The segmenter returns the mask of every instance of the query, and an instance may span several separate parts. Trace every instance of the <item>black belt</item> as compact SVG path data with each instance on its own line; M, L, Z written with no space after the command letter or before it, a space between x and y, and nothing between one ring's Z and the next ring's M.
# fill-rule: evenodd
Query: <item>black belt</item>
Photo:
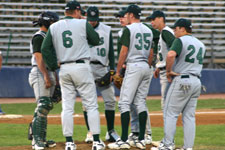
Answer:
M181 75L181 78L190 78L190 76L188 75ZM196 77L200 79L200 77L199 76L194 74L189 74Z
M92 61L89 63L94 64L98 64L102 65L102 63L98 61Z
M164 67L159 68L160 71L166 70L166 66Z
M39 67L36 65L32 65L32 67ZM46 67L46 68L48 71L50 70Z
M74 61L69 61L61 62L60 65L72 63L85 63L85 61L83 60L78 60Z

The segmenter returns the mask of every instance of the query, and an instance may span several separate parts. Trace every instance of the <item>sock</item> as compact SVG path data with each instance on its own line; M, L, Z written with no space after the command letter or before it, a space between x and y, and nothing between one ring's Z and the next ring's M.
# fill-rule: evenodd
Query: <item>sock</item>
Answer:
M88 119L87 116L88 118L87 113L86 111L83 111L84 116L87 129L88 129L89 132L90 130L88 123Z
M73 141L72 137L66 137L66 142L73 142Z
M107 123L107 130L109 131L113 129L114 129L114 125L115 115L115 111L113 110L105 110L105 115Z
M138 139L140 140L144 140L145 131L146 127L147 116L147 112L146 111L142 111L144 112L139 113L139 126L140 130Z
M95 134L94 136L93 134L93 140L96 141L100 142L99 138L99 134Z
M121 114L121 119L122 127L122 131L121 140L125 142L127 141L128 137L129 122L130 120L130 112L128 111L126 112Z

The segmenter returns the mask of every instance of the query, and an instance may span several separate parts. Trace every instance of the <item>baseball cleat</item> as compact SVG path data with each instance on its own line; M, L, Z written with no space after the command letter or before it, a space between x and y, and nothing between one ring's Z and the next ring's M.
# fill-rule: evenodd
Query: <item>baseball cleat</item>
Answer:
M93 141L92 150L105 150L105 145L103 141L101 139L99 143L99 141Z
M76 150L76 146L74 142L66 142L65 146L66 144L65 149L66 150Z
M133 133L130 133L128 137L128 138L127 142L131 145L129 146L136 147L136 141L138 140L138 136Z
M45 148L45 144L42 142L35 143L34 139L32 139L32 149L37 150L43 150Z
M47 147L51 148L56 146L56 142L52 140L49 140L44 142L45 146L46 147Z
M147 134L145 134L145 143L147 144L151 144L152 143L152 139L151 135Z
M142 149L146 149L146 145L145 140L140 140L142 141L138 140L137 139L136 143L135 143L137 148Z
M119 138L116 142L108 144L108 148L111 149L130 149L130 144L127 142L125 142L120 139Z
M85 141L87 143L92 143L93 141L93 136L91 132L89 131L87 134Z

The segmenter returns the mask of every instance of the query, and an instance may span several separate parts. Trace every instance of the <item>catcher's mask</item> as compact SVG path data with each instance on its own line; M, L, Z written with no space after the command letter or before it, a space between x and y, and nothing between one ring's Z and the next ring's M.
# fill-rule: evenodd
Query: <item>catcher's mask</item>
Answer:
M33 21L33 26L38 26L36 25L43 26L43 25L48 29L51 24L58 21L59 20L59 16L54 12L46 11L47 12L42 12L39 16L37 21Z

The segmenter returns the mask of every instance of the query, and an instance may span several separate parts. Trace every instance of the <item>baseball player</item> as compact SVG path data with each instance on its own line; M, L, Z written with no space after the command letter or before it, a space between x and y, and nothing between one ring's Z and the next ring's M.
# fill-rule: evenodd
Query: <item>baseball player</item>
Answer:
M63 134L66 139L66 143L65 150L75 150L76 146L72 139L73 134L73 130L74 124L73 117L75 100L78 91L82 99L83 106L84 106L88 116L88 122L90 126L90 130L93 134L93 140L92 150L104 150L105 146L103 142L99 140L100 128L100 121L98 109L97 99L96 88L91 70L89 63L90 57L90 53L89 44L94 46L99 44L100 39L98 33L94 31L93 27L84 19L79 19L81 16L81 7L79 2L75 1L70 1L66 4L65 11L65 18L50 26L49 30L45 39L42 45L42 51L44 60L50 69L54 70L58 68L58 63L60 64L59 77L61 87L62 97L62 111L61 115L62 119L62 126Z
M96 46L91 46L91 59L90 63L92 72L96 83L99 81L97 80L101 78L110 71L111 76L113 76L115 71L114 70L114 57L113 40L111 31L111 27L103 24L104 23L99 22L99 12L98 8L94 6L90 6L87 10L87 20L93 27L100 37L100 45ZM96 84L97 88L100 92L103 98L105 106L105 115L107 123L107 127L106 140L111 142L115 142L119 136L117 134L114 129L115 109L116 101L114 88L111 84L104 86L100 86ZM92 142L92 136L90 132L88 132L85 142ZM87 125L88 131L89 129L89 124L88 126L86 111L84 111L85 120ZM108 65L109 67L111 69L108 69Z
M1 56L2 52L0 50L0 69L1 71L2 63L2 54ZM6 113L2 111L1 106L0 104L0 115L1 115L5 114Z
M131 145L127 142L128 138L128 130L130 118L130 108L131 104L135 105L138 113L139 123L139 134L134 146L141 149L146 149L146 144L144 138L146 126L147 116L148 116L147 112L146 99L149 87L151 70L150 69L151 61L149 61L151 57L150 52L151 46L153 43L153 33L150 27L140 22L141 10L139 6L133 4L128 6L126 10L125 16L127 19L129 25L124 28L123 33L121 39L122 47L120 53L116 74L120 76L120 70L126 61L126 70L121 89L119 104L119 109L121 113L122 133L121 138L114 143L109 144L108 147L111 149L129 149Z
M53 106L52 102L50 98L52 95L54 91L56 82L55 77L55 73L47 69L43 61L42 56L41 49L41 45L50 25L51 24L59 20L59 18L57 14L52 12L47 11L40 14L38 21L34 21L33 24L34 26L39 25L40 27L39 31L38 31L34 34L30 43L30 50L32 54L32 61L31 59L32 68L29 74L29 83L32 88L33 88L35 97L37 104L32 122L32 135L33 133L32 142L32 148L36 150L43 149L46 147L53 147L57 144L53 141L46 141L47 121L47 115L49 112L53 107Z
M197 100L200 94L201 90L201 83L200 79L204 55L205 55L205 48L204 44L192 35L192 28L191 21L183 18L176 21L173 27L176 39L174 41L167 55L166 66L166 73L168 81L172 83L171 84L167 92L166 99L164 109L164 137L160 145L157 149L160 150L172 150L173 141L176 130L177 119L180 113L182 113L182 117L184 132L184 143L183 150L192 150L194 145L195 131L195 111L197 104Z
M137 140L139 132L139 125L138 116L135 105L133 104L131 104L131 132L128 137L128 141L130 145L135 144L133 143ZM147 117L146 129L145 140L146 144L151 144L152 140L151 134L152 134L151 128L150 119L151 118ZM114 15L117 17L119 17L121 26L124 27L127 25L128 25L127 20L124 16L126 11L127 10L123 9L117 14ZM118 36L117 49L118 55L120 54L120 50L122 46L121 39L120 41L122 34L123 30L122 29L118 32ZM151 73L150 78L151 81L152 75L154 73ZM125 65L122 66L125 68ZM148 114L148 109L147 112ZM151 71L153 72L153 70Z
M175 38L173 30L170 27L166 26L166 19L165 15L162 11L158 10L155 10L151 16L147 17L147 20L150 20L153 27L154 28L159 30L160 32L160 37L158 45L158 52L157 57L158 61L156 65L156 69L154 72L154 77L157 78L160 76L161 94L161 108L163 111L164 102L165 104L166 89L168 85L168 81L166 75L166 56L168 52L168 51L172 44Z

